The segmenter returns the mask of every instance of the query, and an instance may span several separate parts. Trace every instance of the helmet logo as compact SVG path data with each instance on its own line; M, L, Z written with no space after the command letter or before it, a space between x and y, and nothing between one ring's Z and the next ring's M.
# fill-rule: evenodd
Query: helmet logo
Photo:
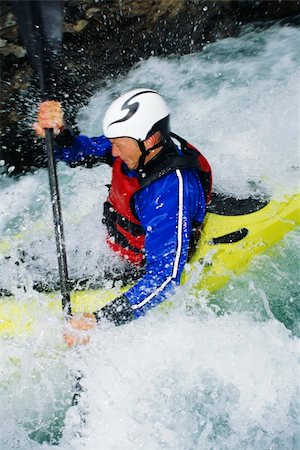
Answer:
M121 108L122 111L128 109L126 116L118 120L111 123L108 127L108 128L112 125L118 123L120 123L126 121L132 117L137 111L140 105L140 103L139 102L135 102L131 104L130 103L131 100L138 96L142 94L151 93L157 93L154 91L148 90L144 90L146 91L139 92L135 94L125 101Z

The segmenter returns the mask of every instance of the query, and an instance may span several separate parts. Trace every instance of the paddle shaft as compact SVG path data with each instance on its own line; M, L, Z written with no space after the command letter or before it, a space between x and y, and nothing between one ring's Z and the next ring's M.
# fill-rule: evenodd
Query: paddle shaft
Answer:
M53 147L53 131L50 129L45 129L45 145L48 163L48 170L50 189L51 199L53 214L53 220L55 233L57 254L58 260L58 265L62 298L62 307L67 317L72 315L71 309L70 292L67 261L65 244L64 233L59 190L57 173Z

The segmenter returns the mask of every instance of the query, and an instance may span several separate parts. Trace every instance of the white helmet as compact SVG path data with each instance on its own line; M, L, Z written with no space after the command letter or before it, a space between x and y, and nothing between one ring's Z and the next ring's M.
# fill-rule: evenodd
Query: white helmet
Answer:
M130 137L138 141L143 141L149 137L157 131L161 132L163 138L168 136L170 131L169 126L169 119L170 111L164 99L154 90L143 88L145 89L135 89L121 96L112 103L106 112L103 121L103 129L104 135L108 138Z

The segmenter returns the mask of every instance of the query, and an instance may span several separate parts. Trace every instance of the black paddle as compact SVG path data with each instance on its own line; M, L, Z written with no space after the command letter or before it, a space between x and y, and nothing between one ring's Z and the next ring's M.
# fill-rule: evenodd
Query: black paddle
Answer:
M62 16L63 1L59 0L14 0L13 7L20 32L32 66L37 72L39 76L40 87L43 100L52 99L51 90L54 78L54 68L56 56L61 44L62 36L63 14ZM55 233L58 261L58 265L62 298L62 306L66 317L71 316L70 288L69 284L66 253L59 193L55 158L53 148L53 129L45 129L45 144L48 161L48 168Z

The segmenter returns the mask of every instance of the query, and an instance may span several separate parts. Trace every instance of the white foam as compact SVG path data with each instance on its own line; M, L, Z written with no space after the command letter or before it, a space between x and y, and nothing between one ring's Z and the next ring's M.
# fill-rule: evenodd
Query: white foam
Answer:
M233 449L292 448L293 436L297 429L298 344L280 322L272 320L266 323L258 323L246 315L239 314L218 318L209 315L204 318L189 317L177 311L165 320L154 317L123 327L99 331L94 337L92 348L84 352L82 366L85 372L84 385L87 389L82 398L82 407L88 409L83 435L71 440L71 448L95 450L100 448L129 450L133 448L181 450L195 448ZM69 441L74 430L74 420L79 420L75 410L71 410L67 421L65 439Z

